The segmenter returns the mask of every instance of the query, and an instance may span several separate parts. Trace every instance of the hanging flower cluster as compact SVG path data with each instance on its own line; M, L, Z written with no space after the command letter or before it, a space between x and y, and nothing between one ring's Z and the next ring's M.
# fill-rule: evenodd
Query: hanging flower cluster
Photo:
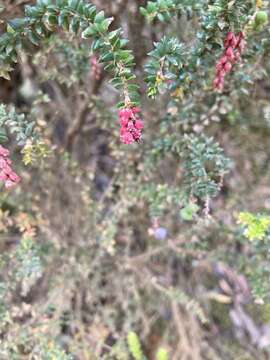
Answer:
M219 60L216 66L216 76L213 82L214 88L218 90L223 90L224 84L225 75L231 71L233 64L237 62L241 59L241 55L245 47L244 33L242 31L236 35L232 32L229 32L226 37L224 44L224 51L222 56Z
M101 75L101 68L99 64L96 56L92 56L90 60L91 66L91 74L94 79L98 81L99 79L100 81Z
M0 181L4 182L6 188L10 188L14 186L20 182L20 177L12 170L11 165L12 163L9 157L9 150L0 145Z
M126 144L130 144L135 142L139 142L141 139L141 131L143 127L143 123L141 119L139 118L138 114L140 111L140 109L136 107L127 107L119 111L119 121L121 126L120 131L120 139L122 143Z

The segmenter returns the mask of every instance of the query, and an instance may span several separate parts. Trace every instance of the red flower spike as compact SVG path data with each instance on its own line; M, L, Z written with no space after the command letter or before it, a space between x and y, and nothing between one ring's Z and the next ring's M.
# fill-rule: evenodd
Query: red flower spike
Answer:
M222 90L224 86L224 79L225 75L231 71L233 64L241 59L241 55L244 49L246 44L244 38L244 33L240 32L236 35L230 31L227 35L224 41L224 51L222 56L216 65L216 76L213 82L213 87L218 90Z
M119 121L121 125L120 132L120 139L122 143L126 144L130 144L135 142L139 142L141 139L141 131L143 127L143 123L141 119L137 116L140 111L140 109L136 107L127 107L119 111L118 115L119 117Z

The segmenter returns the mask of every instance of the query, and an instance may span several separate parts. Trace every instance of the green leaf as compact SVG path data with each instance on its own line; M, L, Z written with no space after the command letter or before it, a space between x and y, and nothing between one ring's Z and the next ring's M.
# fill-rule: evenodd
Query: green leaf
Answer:
M77 17L73 17L70 23L69 30L74 33L77 34L77 33L79 29L80 23L80 19Z
M38 36L42 37L46 34L46 30L41 22L39 24L38 22L35 26L35 32L36 32Z
M190 204L188 205L182 209L181 208L180 214L182 219L186 221L192 221L194 216L197 212L199 209L199 207L195 204Z
M85 14L89 19L90 17L91 21L94 21L96 14L96 7L94 5L88 4L85 7Z
M128 347L131 354L135 360L143 360L143 355L140 341L136 333L131 331L128 335L127 338Z
M0 142L1 144L7 141L8 139L6 132L7 131L3 128L0 128Z
M166 20L163 14L159 13L157 16L159 20L159 21L164 22Z
M40 39L32 30L28 30L27 33L27 37L30 41L32 43L37 46L39 46L39 43Z
M101 63L110 61L114 60L114 54L112 53L108 53L104 54L102 57L101 55L100 61Z
M158 8L158 7L157 3L156 3L149 1L147 4L147 11L148 13L152 13L156 11Z
M102 22L98 24L99 26L100 32L106 32L108 30L109 26L111 23L113 19L114 18L108 18L102 21Z
M147 16L148 14L147 10L143 7L140 7L140 12L143 16Z
M10 54L14 49L14 47L12 43L8 44L5 50L6 54L9 55L10 55Z
M91 37L95 35L98 32L96 26L94 25L92 25L88 27L82 32L82 38L86 39Z
M20 29L23 29L28 23L28 19L26 18L15 18L17 19L13 19L8 21L8 25L14 30L16 31Z
M95 39L92 43L91 49L93 50L91 51L95 51L97 50L103 46L103 41L99 39Z
M44 15L44 22L45 26L47 24L49 27L57 25L58 21L58 19L56 15L49 14L45 14L47 15Z
M104 11L101 11L95 16L94 21L96 23L101 23L105 18Z
M79 4L79 0L69 0L68 3L68 5L71 9L76 10Z
M58 18L58 22L59 26L63 28L64 30L68 31L69 29L69 14L65 11L61 11L61 12Z
M37 0L37 5L44 6L45 7L51 4L52 2L52 0Z
M25 8L25 14L26 16L36 18L40 16L44 13L44 9L43 8L38 6L34 6L26 5Z
M168 360L168 353L166 349L162 348L161 347L158 351L156 356L156 360Z

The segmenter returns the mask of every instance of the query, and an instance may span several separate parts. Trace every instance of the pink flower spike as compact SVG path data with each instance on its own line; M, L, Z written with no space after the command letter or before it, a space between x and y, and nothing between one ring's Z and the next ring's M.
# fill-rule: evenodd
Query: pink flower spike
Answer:
M118 114L121 127L120 130L120 141L125 144L130 144L135 142L139 142L141 138L141 130L143 127L143 122L139 118L137 114L140 112L140 109L136 107L127 107L125 108L120 110Z
M9 153L9 150L5 149L4 147L0 145L0 181L4 182L6 188L10 188L14 186L18 183L20 182L20 177L13 171L11 166L12 162L11 161L8 157Z
M224 43L224 50L223 54L216 64L216 71L215 78L213 82L213 87L216 89L222 90L224 85L224 80L226 73L230 72L232 68L233 64L241 59L241 54L245 47L246 43L244 39L244 33L240 32L236 35L231 31L229 31L226 36Z

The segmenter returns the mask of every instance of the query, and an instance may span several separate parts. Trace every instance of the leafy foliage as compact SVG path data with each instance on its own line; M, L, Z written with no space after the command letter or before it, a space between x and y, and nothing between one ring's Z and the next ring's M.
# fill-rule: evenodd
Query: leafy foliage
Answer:
M143 354L141 347L141 343L140 340L135 332L131 331L128 335L127 337L128 347L131 354L135 360L146 360L146 358ZM163 348L159 348L156 355L156 360L168 360L168 352Z
M141 360L143 359L143 355L141 347L140 341L136 333L130 331L127 338L129 350L135 360Z
M151 97L153 97L158 93L156 92L163 93L167 88L172 89L170 84L172 80L178 78L180 75L181 70L186 60L185 56L187 52L184 49L183 45L179 43L178 39L166 37L163 37L160 42L154 43L155 49L149 53L149 57L153 58L145 67L146 72L148 75L146 81L149 87L148 94ZM175 88L175 84L173 88Z
M176 14L189 13L194 9L196 10L200 8L201 4L197 1L192 1L188 0L184 1L178 0L158 0L156 1L148 1L146 8L142 7L140 9L142 14L147 17L147 19L151 22L157 17L159 21L163 22L167 21L171 19L172 15Z
M229 160L224 157L222 149L215 143L212 138L204 138L206 137L197 138L193 136L186 136L184 142L182 153L185 161L184 165L185 173L185 183L189 190L190 194L203 199L217 195L221 183L217 181L217 178L222 179L224 175L229 169Z
M245 227L244 234L249 240L261 240L266 236L266 232L267 232L270 226L270 219L268 216L264 215L254 215L248 212L243 212L238 214L238 222Z
M6 134L6 129L8 129L11 134L15 134L16 138L16 142L17 142L19 146L25 145L27 139L32 139L30 140L35 141L37 137L37 134L35 134L35 122L28 119L26 117L24 114L17 114L15 108L13 107L8 111L6 106L2 104L0 107L0 134L3 134L0 139L1 142L4 142L8 140Z
M160 348L157 353L156 358L156 360L168 360L168 354L166 350L167 349Z
M27 50L27 41L37 46L55 31L57 26L66 31L69 31L76 35L78 32L83 39L92 39L91 50L99 52L100 62L104 64L105 70L111 71L113 75L112 84L118 89L122 89L126 105L127 103L137 103L137 86L133 84L129 85L129 82L135 78L131 70L133 66L133 57L130 51L125 49L127 41L121 38L121 29L110 31L108 30L113 18L105 18L104 11L97 12L96 7L83 1L70 0L59 1L55 4L48 0L39 0L35 6L26 6L25 11L25 17L9 20L7 32L0 37L0 45L2 76L9 78L8 72L11 70L11 64L17 61L17 51Z

